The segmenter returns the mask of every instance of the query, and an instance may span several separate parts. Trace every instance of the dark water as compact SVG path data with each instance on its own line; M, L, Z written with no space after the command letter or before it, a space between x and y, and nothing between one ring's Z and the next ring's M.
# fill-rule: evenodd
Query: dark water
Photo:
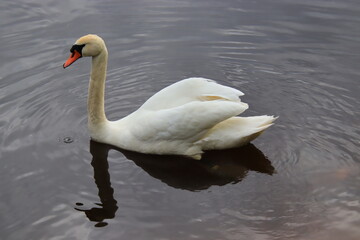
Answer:
M237 1L233 0L215 1L136 0L120 1L18 1L2 0L0 4L0 134L0 239L80 239L212 239L216 240L261 239L360 239L360 123L359 98L360 60L360 5L358 0L307 0L303 1L281 0ZM106 98L106 111L110 119L117 119L130 113L150 96L163 87L185 77L200 76L214 79L223 84L238 88L246 94L242 99L251 106L245 115L271 114L280 116L275 125L252 144L241 149L207 153L204 161L199 162L168 156L158 157L117 150L105 145L91 142L87 133L86 102L90 59L81 59L69 69L63 70L62 65L69 53L69 49L77 38L88 33L97 33L106 40L110 54Z

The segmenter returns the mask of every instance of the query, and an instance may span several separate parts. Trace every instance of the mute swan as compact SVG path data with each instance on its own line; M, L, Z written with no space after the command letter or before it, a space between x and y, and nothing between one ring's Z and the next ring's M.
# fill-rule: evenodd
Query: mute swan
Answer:
M218 84L214 81L203 78L190 78L175 83L161 90L146 101L139 109L122 119L115 121L107 120L104 109L104 92L107 66L108 52L103 39L96 35L89 34L78 39L70 50L71 55L63 65L64 69L82 57L92 57L92 64L88 94L88 128L92 139L96 141L109 144L123 149L150 154L163 154L182 155L197 159L201 159L202 152L206 150L224 149L237 147L247 144L258 136L271 125L276 118L272 116L235 117L247 109L248 105L240 101L239 96L245 95L238 90Z

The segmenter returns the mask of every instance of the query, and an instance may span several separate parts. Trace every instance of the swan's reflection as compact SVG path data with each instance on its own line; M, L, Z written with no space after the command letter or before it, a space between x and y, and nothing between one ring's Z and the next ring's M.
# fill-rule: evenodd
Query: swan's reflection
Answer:
M230 183L236 183L242 180L250 170L272 175L274 172L274 168L264 154L253 145L249 144L240 148L217 151L209 151L205 153L200 161L178 156L152 155L138 153L116 148L112 146L92 141L90 141L90 151L93 157L91 164L94 169L94 174L95 182L99 190L99 195L101 204L97 207L86 210L76 208L77 210L85 212L90 221L99 222L94 226L106 226L104 220L114 218L116 212L118 208L117 203L113 196L114 191L111 185L107 158L109 150L113 149L121 152L150 175L173 187L193 191L198 191L206 189L213 185L224 185Z
M272 175L274 172L274 168L264 154L253 145L249 144L244 147L226 150L206 151L200 161L178 156L154 155L147 155L118 149L128 158L133 161L150 175L173 187L193 191L197 191L206 189L213 185L224 185L230 183L236 183L240 181L245 177L249 170L251 170Z

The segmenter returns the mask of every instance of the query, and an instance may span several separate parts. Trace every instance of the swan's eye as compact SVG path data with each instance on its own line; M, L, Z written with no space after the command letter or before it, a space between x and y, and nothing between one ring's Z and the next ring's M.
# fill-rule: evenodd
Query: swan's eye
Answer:
M73 57L75 53L75 49L82 57L82 50L85 45L86 44L78 45L76 44L72 46L70 50L71 54L72 52L72 57Z

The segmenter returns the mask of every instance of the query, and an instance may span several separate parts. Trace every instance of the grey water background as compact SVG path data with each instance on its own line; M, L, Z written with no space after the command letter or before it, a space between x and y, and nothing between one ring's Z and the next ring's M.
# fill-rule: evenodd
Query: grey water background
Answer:
M172 239L231 239L335 239L354 240L360 238L360 157L359 151L360 8L360 2L355 0L260 0L256 1L238 0L162 0L88 1L2 0L0 4L0 180L0 239ZM173 82L192 76L202 76L239 89L246 94L241 99L251 105L245 116L267 114L281 116L274 125L250 145L240 149L206 153L204 161L191 161L177 157L141 155L90 141L87 131L86 102L90 63L90 59L81 59L66 70L61 69L69 54L69 49L77 38L88 33L97 33L105 39L109 52L108 76L106 91L106 111L109 119L118 119L132 112L154 93Z

